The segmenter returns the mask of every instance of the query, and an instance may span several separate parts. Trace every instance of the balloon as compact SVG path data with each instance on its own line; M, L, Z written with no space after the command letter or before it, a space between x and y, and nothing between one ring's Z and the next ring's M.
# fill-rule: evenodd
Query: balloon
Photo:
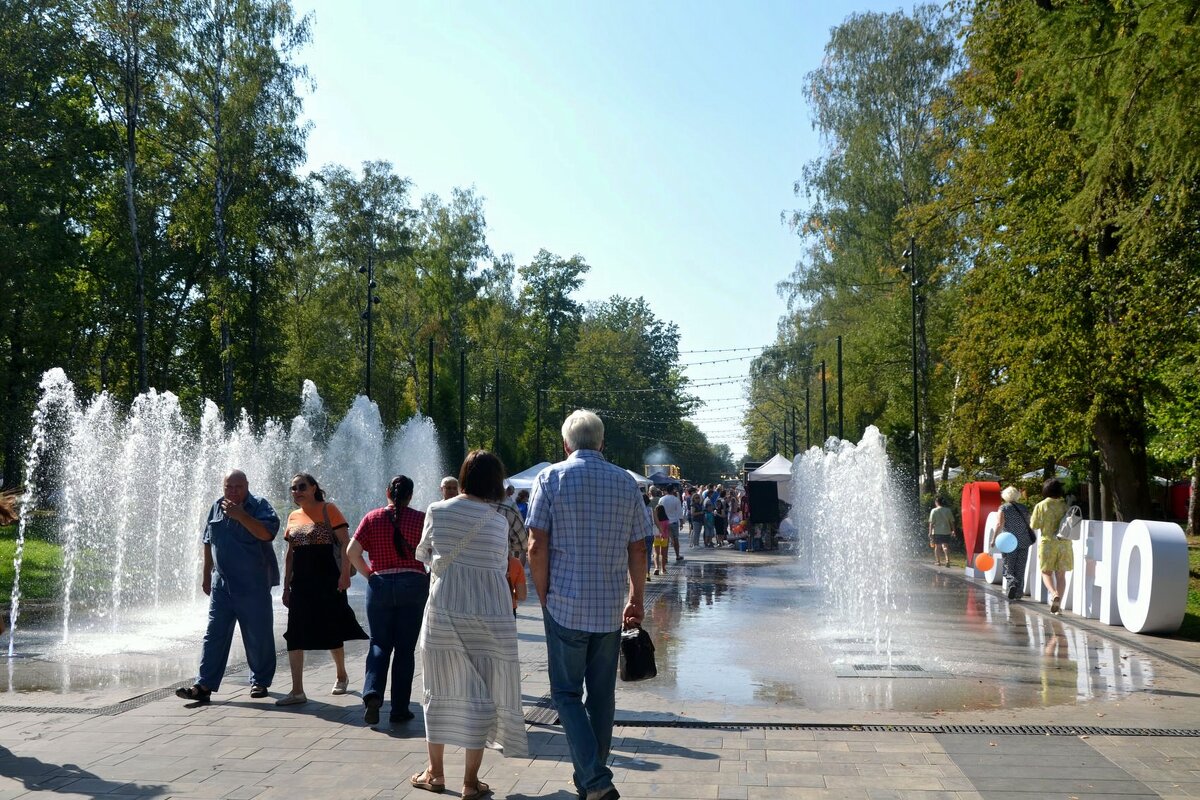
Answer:
M981 553L976 556L975 564L977 568L982 571L987 571L993 568L995 564L993 556L988 553Z
M1004 531L997 535L994 541L994 546L999 552L1007 554L1013 552L1017 547L1017 539L1015 535L1008 531Z

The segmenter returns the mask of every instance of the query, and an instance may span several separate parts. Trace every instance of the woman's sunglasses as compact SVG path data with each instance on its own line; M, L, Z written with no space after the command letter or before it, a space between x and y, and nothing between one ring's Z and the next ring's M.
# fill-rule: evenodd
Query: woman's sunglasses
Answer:
M295 484L290 487L290 492L300 492L304 491L310 487L307 483L298 483L300 484Z

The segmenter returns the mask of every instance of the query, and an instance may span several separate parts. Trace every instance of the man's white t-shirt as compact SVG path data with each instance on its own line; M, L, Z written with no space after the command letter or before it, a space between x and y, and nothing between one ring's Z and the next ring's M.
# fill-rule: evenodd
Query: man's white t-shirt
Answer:
M659 501L659 505L663 507L667 515L668 521L674 524L678 524L682 518L682 504L680 500L677 496L670 494L665 494Z

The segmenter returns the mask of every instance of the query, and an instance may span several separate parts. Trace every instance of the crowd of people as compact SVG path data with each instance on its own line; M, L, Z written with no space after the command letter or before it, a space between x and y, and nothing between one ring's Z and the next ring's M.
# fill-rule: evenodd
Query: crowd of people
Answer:
M364 722L377 725L390 679L389 720L394 726L416 718L409 704L418 653L422 668L422 707L428 758L426 767L409 779L414 788L439 793L446 790L444 747L462 747L466 753L461 797L472 800L491 793L479 776L485 747L499 749L506 758L528 755L522 706L515 611L527 588L526 564L543 611L551 695L569 744L578 796L583 800L615 800L618 796L607 761L615 711L615 686L621 630L641 624L647 541L655 532L636 482L602 455L604 423L592 412L576 411L562 424L564 459L538 474L531 492L506 493L504 464L484 449L468 453L457 476L442 479L442 498L423 512L410 506L415 486L407 476L395 475L384 489L387 504L367 513L350 536L348 522L311 473L297 473L289 486L295 507L283 527L286 546L282 575L273 544L282 523L267 499L251 494L246 473L236 469L225 475L222 497L212 504L204 527L202 588L210 603L197 680L175 693L195 706L208 704L224 679L235 627L240 629L247 660L251 698L267 698L276 673L272 587L282 585L291 686L274 704L287 707L309 702L303 681L305 650L330 650L336 669L331 695L347 694L351 685L343 648L346 641L369 639L362 693ZM366 632L345 597L355 570L367 578ZM674 546L678 555L678 510Z
M643 502L651 511L656 528L653 536L647 539L647 578L668 574L668 562L673 549L676 563L686 561L680 550L680 535L683 524L687 523L691 548L738 548L740 542L745 549L776 549L783 525L751 524L749 497L745 491L714 484L697 486L681 484L647 488L643 493ZM786 510L781 508L781 519Z

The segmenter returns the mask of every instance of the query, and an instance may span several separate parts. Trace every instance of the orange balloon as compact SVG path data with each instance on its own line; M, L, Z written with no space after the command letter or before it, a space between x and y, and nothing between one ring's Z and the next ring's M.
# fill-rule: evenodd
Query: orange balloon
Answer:
M986 571L992 569L995 563L993 556L985 552L977 555L975 562L977 568L982 571Z

